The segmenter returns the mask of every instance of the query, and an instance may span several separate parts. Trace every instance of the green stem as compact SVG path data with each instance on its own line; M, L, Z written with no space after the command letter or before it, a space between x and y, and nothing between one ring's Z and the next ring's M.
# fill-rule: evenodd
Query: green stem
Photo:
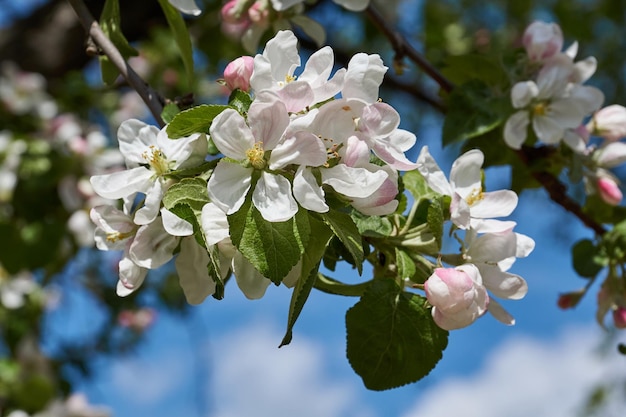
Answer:
M359 297L363 295L366 290L374 280L371 280L357 284L346 284L332 278L326 276L319 272L314 285L314 287L319 290L331 294L338 295Z

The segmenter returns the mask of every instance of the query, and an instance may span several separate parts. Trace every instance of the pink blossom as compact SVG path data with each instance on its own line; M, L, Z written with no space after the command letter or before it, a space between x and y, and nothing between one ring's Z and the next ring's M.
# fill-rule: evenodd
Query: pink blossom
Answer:
M535 21L527 27L522 38L522 42L531 61L543 61L555 55L561 51L563 44L563 35L559 26L554 23L547 23L539 21Z
M619 205L623 197L622 193L617 184L616 181L609 177L600 177L597 181L597 186L598 192L603 201L610 205L614 206Z
M613 312L613 317L614 323L616 328L622 329L626 328L626 309L622 307L617 307Z
M254 68L254 58L250 56L242 56L229 63L224 70L224 79L228 88L232 91L238 89L245 91L249 91L250 87L250 78L252 75Z

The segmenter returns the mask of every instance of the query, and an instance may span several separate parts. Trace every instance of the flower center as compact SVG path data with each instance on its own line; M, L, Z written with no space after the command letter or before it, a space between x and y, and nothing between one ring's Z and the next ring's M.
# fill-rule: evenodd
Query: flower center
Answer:
M532 109L532 111L535 116L545 116L548 110L548 103L542 102L538 102Z
M106 234L106 239L107 241L112 243L120 241L130 237L134 235L135 231L133 230L134 231L126 232L117 232L119 231L111 232Z
M471 206L480 201L483 199L483 193L481 188L477 188L479 189L474 189L466 196L465 201L469 204L467 205Z
M296 80L297 78L296 76L287 74L286 76L285 74L285 80L283 83L282 81L278 82L279 87L283 87L287 84L288 84Z
M148 150L143 152L142 156L156 173L158 176L162 176L170 172L170 164L166 157L161 150L153 145L151 145Z
M266 164L264 157L264 151L261 142L255 143L253 148L251 148L246 151L246 155L250 163L253 167L257 169L261 169L265 168Z

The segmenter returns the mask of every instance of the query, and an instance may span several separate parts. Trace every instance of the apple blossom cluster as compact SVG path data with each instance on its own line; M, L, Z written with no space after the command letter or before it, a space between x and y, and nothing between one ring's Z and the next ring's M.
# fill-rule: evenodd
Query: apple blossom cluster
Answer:
M460 156L452 165L449 181L430 154L427 146L423 147L417 162L419 171L433 190L443 195L451 196L450 217L454 228L465 231L460 254L440 256L443 261L456 266L452 268L437 268L424 286L429 303L433 305L432 314L437 325L448 330L456 329L468 326L487 311L504 324L511 325L516 322L512 317L493 297L515 300L523 298L527 292L527 282L520 276L507 272L516 259L528 256L534 248L534 241L527 236L514 232L515 222L496 219L511 214L517 205L518 197L512 190L483 191L481 170L485 158L480 150L471 150Z
M108 408L101 406L95 406L89 403L87 397L81 393L74 393L65 399L56 399L47 405L46 409L34 414L30 414L22 410L15 410L8 414L8 417L108 417L112 414Z
M401 119L394 108L378 100L378 90L387 69L378 55L356 54L346 68L332 73L335 58L329 46L311 55L299 76L295 72L301 64L295 35L289 31L280 31L267 45L262 54L238 60L225 71L225 84L252 92L254 99L245 113L226 107L210 123L210 138L223 157L215 164L206 185L209 202L203 207L200 221L206 249L193 237L194 231L192 224L169 211L162 204L163 196L176 181L173 173L201 167L207 158L207 136L201 132L177 139L168 138L167 126L160 130L137 120L129 120L121 124L118 134L120 150L125 159L127 170L91 177L91 183L95 191L104 198L124 200L122 210L109 205L93 208L91 218L96 225L96 246L102 250L123 250L119 266L118 294L127 295L137 289L145 279L148 270L160 267L172 258L175 250L180 249L176 264L182 286L189 302L196 304L215 291L215 284L206 268L209 258L206 250L215 247L221 256L219 275L223 278L232 272L245 295L250 298L262 297L269 283L230 242L227 216L238 212L248 197L265 222L284 222L292 219L300 209L326 214L330 208L325 194L332 192L334 198L348 202L353 208L366 215L386 215L394 212L398 205L398 170L411 170L417 166L403 154L415 144L415 135L398 127ZM294 267L294 272L282 281L290 285L298 276Z
M549 145L557 145L562 141L575 150L585 145L578 129L583 125L584 119L599 109L605 99L603 93L597 88L583 85L595 72L597 65L596 59L591 57L575 62L579 44L575 43L562 52L563 36L561 29L557 24L537 21L526 27L522 41L527 53L530 79L516 83L511 90L511 102L516 111L508 119L504 128L504 138L507 145L514 149L520 149L529 136L529 126L533 126L531 137L535 137L542 143Z

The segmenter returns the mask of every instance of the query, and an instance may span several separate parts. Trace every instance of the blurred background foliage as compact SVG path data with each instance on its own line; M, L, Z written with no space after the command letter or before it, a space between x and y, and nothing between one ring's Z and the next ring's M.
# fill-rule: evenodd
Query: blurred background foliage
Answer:
M121 78L111 86L101 84L97 59L86 54L86 36L67 0L30 1L0 0L2 27L0 31L0 98L0 317L0 412L4 415L16 408L33 414L49 406L52 399L70 396L76 375L89 375L94 357L122 353L134 349L154 317L154 312L164 308L184 315L187 310L176 276L167 272L153 273L140 292L123 299L115 296L116 256L91 249L85 219L92 197L81 191L80 183L97 169L110 169L119 162L114 155L103 156L107 149L115 146L115 132L122 120L135 116L150 121L149 113ZM479 55L513 60L524 28L535 19L558 22L566 37L566 46L577 40L580 44L579 57L596 56L600 66L590 82L605 91L606 102L626 105L626 0L530 0L526 1L484 0L380 1L378 5L387 21L451 79L461 81L473 70L464 57ZM217 82L226 63L246 53L237 40L224 35L220 28L221 1L197 1L204 11L200 17L186 19L194 44L195 78L189 80L157 0L125 0L120 2L122 31L140 54L131 64L165 100L183 108L192 104L226 101L228 92ZM326 0L307 5L307 13L327 29L327 42L335 50L337 66L344 66L355 52L380 53L390 69L380 95L400 111L405 128L416 132L419 146L440 142L440 135L422 136L425 127L441 126L444 108L438 86L410 61L396 55L381 31L364 13L351 13ZM75 297L89 300L90 318L76 317ZM70 336L54 331L54 322L82 328ZM99 17L105 0L89 0L84 3ZM317 48L311 39L301 35L304 56ZM25 109L15 105L25 99L32 101ZM601 392L593 397L594 407L601 397ZM25 73L39 74L26 81ZM268 31L260 44L274 35ZM451 157L459 149L451 146Z

